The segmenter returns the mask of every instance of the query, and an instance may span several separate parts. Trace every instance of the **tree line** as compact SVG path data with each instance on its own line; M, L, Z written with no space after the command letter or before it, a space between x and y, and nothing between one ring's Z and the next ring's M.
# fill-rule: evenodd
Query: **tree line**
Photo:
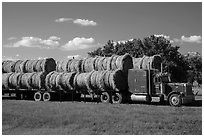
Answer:
M100 47L93 51L88 52L88 55L92 57L99 56L110 56L114 54L119 55L125 55L123 54L128 53L131 55L136 58L141 57L145 55L147 56L160 55L162 59L163 67L163 71L166 72L170 73L171 75L172 82L188 82L192 83L196 81L200 84L202 84L202 58L200 54L195 54L191 55L191 54L182 55L179 51L180 46L173 46L170 42L170 40L166 39L162 36L157 37L157 36L152 35L148 37L144 37L141 41L141 39L135 39L129 40L125 42L114 42L113 40L109 40L103 47Z

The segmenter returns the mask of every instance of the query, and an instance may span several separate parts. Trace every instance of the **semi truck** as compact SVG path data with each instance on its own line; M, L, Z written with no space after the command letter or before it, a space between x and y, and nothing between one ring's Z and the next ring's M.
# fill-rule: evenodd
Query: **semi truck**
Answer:
M83 94L84 100L88 94L90 96L93 98L96 96L101 102L106 103L117 103L117 104L131 101L136 102L144 102L148 103L152 102L152 98L157 98L161 104L165 102L169 103L172 106L178 107L184 104L193 102L195 99L192 89L192 85L187 83L172 83L170 79L170 74L161 72L155 69L129 69L127 77L127 90L121 91L115 91L111 90L107 91L102 91L98 90L93 92L95 94L91 94L88 90L64 90L56 89L56 91L52 90L51 91L44 89L29 89L31 90L25 89L3 89L3 94L7 93L12 94L10 93L15 93L18 99L33 99L36 101L43 101L60 100L68 97L72 100L83 100L82 96Z

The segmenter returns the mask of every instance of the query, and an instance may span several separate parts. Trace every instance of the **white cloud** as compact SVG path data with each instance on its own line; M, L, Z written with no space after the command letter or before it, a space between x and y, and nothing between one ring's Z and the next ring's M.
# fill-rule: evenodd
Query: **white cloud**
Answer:
M169 36L162 34L156 35L158 34L154 34L155 37L163 37L168 40L170 40L170 36Z
M56 19L55 22L63 22L72 21L74 19L70 18L58 18L60 19Z
M59 46L59 42L56 40L60 40L59 39L58 37L53 37L53 36L49 38L50 39L44 40L43 39L36 37L22 37L21 40L18 41L14 43L9 43L11 44L4 45L4 47L17 47L15 48L20 47L31 47L44 48L48 49L52 48L52 49L57 47ZM54 38L54 40L52 39Z
M92 47L97 45L93 43L96 41L92 38L87 38L81 37L83 38L76 37L72 40L71 40L67 43L61 47L61 49L68 50L77 50L86 49Z
M198 43L198 44L202 43L202 37L200 36L192 35L194 36L186 37L183 35L183 37L182 35L180 39L176 39L175 37L174 41L177 42L179 42L184 43L182 42L193 43Z
M73 23L78 24L84 26L95 26L98 24L96 22L87 20L88 19L77 19L73 21Z
M51 40L55 40L56 41L62 39L56 36L50 36L49 39Z

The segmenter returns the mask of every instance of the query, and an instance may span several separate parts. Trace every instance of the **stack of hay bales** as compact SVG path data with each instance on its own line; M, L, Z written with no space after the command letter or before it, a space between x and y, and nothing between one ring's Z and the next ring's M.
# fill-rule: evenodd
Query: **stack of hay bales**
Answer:
M86 90L90 92L88 93L92 93L95 91L109 91L107 90L119 91L126 90L127 88L127 77L128 69L132 69L133 67L132 57L128 54L122 55L124 56L113 55L110 57L102 57L98 56L93 58L77 59L71 59L64 61L57 61L56 70L56 72L53 72L52 76L46 78L47 83L49 83L48 89L53 90L60 87L57 86L60 85L61 89L63 84L58 84L61 83L61 78L58 79L59 82L55 80L57 76L60 77L65 74L66 72L68 76L71 72L74 76L74 79L70 81L69 78L67 80L69 84L74 86L71 88L63 88L65 90L74 89L80 91ZM51 82L52 80L57 82L55 83ZM66 87L70 87L68 86L63 86Z
M45 87L45 79L47 74L51 71L55 70L56 66L55 60L52 58L46 58L48 59L34 60L21 60L13 61L7 60L2 62L2 73L3 71L2 78L2 88L6 90L13 89L17 89L15 90L22 89L44 89Z
M162 60L160 55L156 55L152 56L148 57L150 56L144 56L141 58L133 58L133 68L138 69L150 69L148 68L152 69L156 69L161 70L161 66Z

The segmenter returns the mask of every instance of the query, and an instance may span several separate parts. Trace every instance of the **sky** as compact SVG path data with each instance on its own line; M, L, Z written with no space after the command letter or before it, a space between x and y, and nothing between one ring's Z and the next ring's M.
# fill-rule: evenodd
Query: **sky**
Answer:
M140 2L113 2L109 3L89 2L85 3L81 2L76 3L64 2L44 3L40 2L36 3L10 2L3 2L2 7L2 59L35 59L51 57L57 60L64 60L71 57L87 57L87 53L105 45L108 40L119 41L124 41L135 38L139 38L142 39L151 35L162 36L171 41L172 46L180 46L179 50L182 54L186 54L188 52L198 52L202 54L202 2L196 2L192 3L188 2L183 3L174 2L168 3L156 2L152 3L148 2L144 3Z

